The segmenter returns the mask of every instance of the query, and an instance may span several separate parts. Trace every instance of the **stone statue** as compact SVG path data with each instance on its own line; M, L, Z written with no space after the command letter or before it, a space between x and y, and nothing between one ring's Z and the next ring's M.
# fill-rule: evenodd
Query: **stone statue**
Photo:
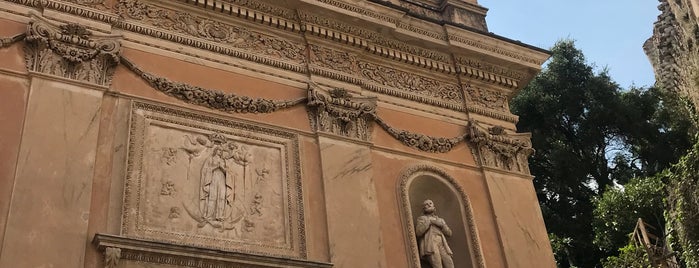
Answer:
M204 221L210 223L215 227L220 227L228 216L230 208L232 204L233 194L233 188L228 181L233 181L230 177L227 166L226 157L222 148L215 147L211 156L204 162L201 172L200 212L201 210Z
M427 199L423 203L423 215L417 218L416 233L418 240L418 244L420 257L428 261L432 268L455 268L452 257L453 253L450 248L445 237L451 236L452 232L444 220L435 214L436 209L432 200Z

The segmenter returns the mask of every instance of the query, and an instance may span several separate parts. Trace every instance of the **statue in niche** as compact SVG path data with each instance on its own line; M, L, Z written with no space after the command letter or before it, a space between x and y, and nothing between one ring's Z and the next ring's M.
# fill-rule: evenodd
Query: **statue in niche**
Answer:
M432 268L455 268L452 257L453 253L448 244L446 238L452 235L452 232L444 220L436 215L436 209L432 200L427 199L423 203L423 215L417 218L416 229L416 235L418 239L418 246L420 257L428 262Z

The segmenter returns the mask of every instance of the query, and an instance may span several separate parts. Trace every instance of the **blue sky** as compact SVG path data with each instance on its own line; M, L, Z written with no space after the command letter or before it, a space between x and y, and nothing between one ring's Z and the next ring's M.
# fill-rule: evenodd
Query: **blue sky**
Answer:
M559 39L568 38L576 40L577 47L583 51L589 63L594 63L598 70L606 66L614 80L626 89L632 83L638 86L651 86L655 81L652 68L642 49L643 42L652 35L653 24L656 20L659 13L656 0L489 0L478 0L479 4L489 9L486 19L490 32L535 46L548 49Z

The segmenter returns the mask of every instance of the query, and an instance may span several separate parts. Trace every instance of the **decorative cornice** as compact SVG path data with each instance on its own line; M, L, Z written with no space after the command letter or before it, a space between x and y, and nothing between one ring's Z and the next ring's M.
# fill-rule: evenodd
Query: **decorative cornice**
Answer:
M306 98L300 98L295 100L281 101L277 101L259 98L255 99L230 93L225 93L218 91L194 86L184 83L170 81L169 79L153 75L142 70L126 58L122 57L122 61L125 67L136 74L140 77L155 89L165 94L176 98L188 103L226 112L243 113L269 113L300 104L306 101Z
M376 108L376 97L353 97L350 93L343 89L331 89L326 92L314 83L309 83L308 101L309 115L312 127L315 131L320 132L330 133L364 141L371 141L371 128L372 120L375 116Z
M477 153L477 158L481 166L490 167L502 170L516 172L529 175L528 157L536 151L532 147L530 139L531 133L508 133L504 128L497 126L487 128L472 120L469 124L468 140L474 145Z
M193 15L189 12L161 7L137 0L120 0L114 7L117 14L127 19L168 31L203 39L215 43L217 47L224 47L238 49L252 54L301 65L305 61L303 45L288 40L252 30L248 28L213 20L207 17Z
M457 56L456 58L456 62L459 68L461 74L471 78L474 78L505 86L511 88L515 88L519 87L521 80L526 79L526 75L524 73L490 64L486 62L475 60L467 57Z
M76 80L80 80L101 85L109 85L115 68L119 62L120 44L121 35L110 35L95 33L78 24L57 24L46 19L36 12L30 12L31 19L29 23L26 38L27 43L25 57L28 70Z
M543 56L538 58L526 55L524 51L530 49L521 48L514 45L515 50L505 48L501 45L494 44L498 42L505 44L505 42L497 40L488 36L477 35L471 32L451 26L445 26L450 43L463 46L467 48L487 51L508 59L512 59L518 61L523 62L532 66L536 66L538 67L542 65L548 57L544 52L537 52ZM474 36L477 36L483 40L475 40Z
M173 244L119 236L106 234L96 234L93 240L93 243L99 251L103 252L110 248L120 250L120 260L127 260L185 267L202 268L279 268L283 267L298 268L329 268L334 266L330 263L319 262L297 259L286 257L277 257L246 253L233 252L206 248L178 245Z

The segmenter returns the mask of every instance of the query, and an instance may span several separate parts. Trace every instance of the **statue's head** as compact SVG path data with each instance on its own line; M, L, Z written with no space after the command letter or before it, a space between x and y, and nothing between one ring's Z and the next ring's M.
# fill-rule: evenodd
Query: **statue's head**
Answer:
M436 209L432 200L428 199L424 201L423 202L423 210L425 214L431 214L435 212L436 210Z

